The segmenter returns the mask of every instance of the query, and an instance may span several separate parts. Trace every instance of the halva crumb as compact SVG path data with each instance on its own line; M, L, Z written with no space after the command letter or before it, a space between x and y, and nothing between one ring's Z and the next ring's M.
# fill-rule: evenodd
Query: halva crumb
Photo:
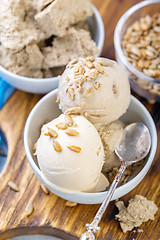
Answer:
M127 207L125 207L123 201L120 201L116 202L116 205L119 211L119 213L114 217L119 221L123 232L126 233L127 231L131 231L135 227L139 227L143 222L147 222L149 220L154 220L154 216L158 210L158 208L155 203L140 195L136 195L135 197L129 200L129 203Z

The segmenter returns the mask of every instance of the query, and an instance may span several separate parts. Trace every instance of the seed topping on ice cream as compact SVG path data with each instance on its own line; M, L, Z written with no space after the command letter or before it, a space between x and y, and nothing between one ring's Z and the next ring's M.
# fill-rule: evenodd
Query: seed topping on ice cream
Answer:
M66 115L65 117L65 121L66 123L69 127L73 126L74 122L72 117L70 115Z
M75 95L74 94L74 89L73 88L69 86L69 88L65 91L68 92L69 96L70 99L74 100Z
M78 136L79 134L80 133L76 130L72 128L67 128L70 127L75 127L79 126L75 123L74 124L73 118L69 115L65 115L65 122L61 122L55 125L59 130L63 130L68 129L64 132L69 136ZM44 133L45 136L48 136L52 138L53 136L53 138L57 138L58 137L58 133L53 129L48 127L47 126L48 132ZM61 146L57 140L53 140L53 146L55 150L55 151L60 152L62 151L62 147ZM81 151L81 148L77 146L71 145L72 146L67 146L69 149L78 153Z
M48 128L48 132L43 135L48 136L56 138L58 137L58 135L56 131L50 128Z
M86 79L87 81L91 81L97 77L98 73L98 72L95 68L90 70L89 70L87 74L86 72Z
M79 135L79 132L74 129L67 129L65 133L70 136L75 136Z
M113 84L113 90L114 94L118 94L118 90L115 82Z
M69 98L72 100L74 100L75 96L75 92L77 89L79 93L80 92L82 91L83 83L87 81L91 81L96 80L96 77L100 74L107 74L104 70L102 66L107 66L107 63L110 67L112 65L107 62L108 61L96 61L94 56L92 56L85 59L84 58L80 58L78 63L78 59L75 59L70 62L67 66L66 68L73 68L74 66L74 80L72 84L69 83L70 81L71 80L67 75L66 79L66 83L67 81L69 84L68 89L67 87L66 92L68 92ZM89 88L83 93L83 97L85 98L89 98L93 94L94 90L98 90L102 84L98 83L100 82L95 82L93 88Z
M94 65L96 69L98 72L103 74L104 73L104 69L102 67L100 63L96 62L95 61Z
M83 96L84 98L88 98L93 95L93 88L89 88L84 92Z
M65 122L61 122L59 123L55 126L59 129L63 130L67 129L67 124Z
M58 100L60 98L59 107L64 114L68 110L70 115L70 110L75 116L77 113L77 106L79 109L78 114L85 116L90 121L94 124L96 123L103 124L108 124L116 120L125 113L129 105L130 101L130 88L127 74L115 61L103 58L96 58L92 56L91 57L75 59L68 64L64 72L60 77L59 81L58 94Z
M76 146L72 145L71 146L67 146L69 150L70 149L72 151L79 153L80 153L81 149L81 147Z
M99 63L103 66L108 67L112 67L114 63L114 62L106 58L101 58L97 59L98 64Z
M60 152L62 151L62 147L61 146L57 140L53 140L53 146L55 150L55 151Z
M64 114L67 115L67 114L76 115L81 115L81 107L73 107L75 108L70 108L67 110L66 110Z
M89 60L86 60L85 63L87 67L91 69L92 68L94 67L93 63Z
M102 147L99 147L97 152L97 156L99 156L99 155L101 148Z
M83 66L79 63L78 63L74 70L74 73L77 73L81 70L79 69Z
M102 85L98 82L95 82L94 87L97 91L98 89L98 88Z

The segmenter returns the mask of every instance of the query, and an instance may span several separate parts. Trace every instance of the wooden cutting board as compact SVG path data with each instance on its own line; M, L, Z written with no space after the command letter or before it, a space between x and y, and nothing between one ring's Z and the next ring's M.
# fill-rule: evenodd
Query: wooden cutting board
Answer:
M85 231L85 225L88 221L90 223L99 207L99 205L78 205L74 207L68 207L65 205L66 201L51 193L47 196L40 187L40 182L33 173L26 158L23 142L23 133L26 120L31 110L37 102L43 96L16 91L0 112L0 126L3 130L7 138L9 150L7 162L0 176L0 240L15 236L33 233L53 235L63 239L71 240L76 239ZM160 240L160 225L159 221L160 215L160 211L157 213L154 221L149 221L140 227L145 231L138 233L133 231L125 234L122 233L118 223L114 218L115 214L118 213L114 202L111 202L100 224L101 230L96 239L103 240L103 239L110 240L128 240L132 239L155 240ZM158 131L158 146L156 156L149 172L141 183L133 190L121 199L126 202L136 194L141 194L151 200L155 201L158 206L160 206L160 176L159 172L160 162L160 104L151 105L144 100L140 99L147 108L153 117ZM113 36L114 29L117 22L121 15L132 5L140 1L137 0L94 0L93 2L101 13L104 22L106 33L106 38L103 52L103 56L114 59ZM33 204L34 210L30 216L26 216L25 206L29 203ZM7 184L11 180L17 184L19 191L15 193Z

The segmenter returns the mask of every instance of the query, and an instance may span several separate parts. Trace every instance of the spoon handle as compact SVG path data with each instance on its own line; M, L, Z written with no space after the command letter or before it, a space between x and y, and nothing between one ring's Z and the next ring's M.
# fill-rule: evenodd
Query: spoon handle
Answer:
M98 232L100 229L100 227L98 227L99 222L100 222L103 215L113 195L117 185L119 182L121 178L123 173L125 170L127 166L125 162L122 162L122 164L119 170L119 171L110 187L104 200L98 211L95 216L91 224L86 224L87 232L83 234L82 234L80 239L85 239L85 236L88 236L88 232L91 233L91 232L94 233ZM86 238L87 240L94 239L96 238Z

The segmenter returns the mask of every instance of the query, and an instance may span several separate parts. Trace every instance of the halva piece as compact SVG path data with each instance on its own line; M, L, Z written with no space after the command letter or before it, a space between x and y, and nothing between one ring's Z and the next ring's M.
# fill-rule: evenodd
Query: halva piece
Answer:
M89 56L94 55L96 54L98 50L96 46L96 43L92 40L89 32L83 29L77 29L73 27L72 27L67 30L67 34L63 37L55 37L53 42L53 46L49 47L45 47L42 51L45 58L44 64L44 68L50 68L67 65L70 60L71 60L78 57L78 56L85 57Z
M140 195L136 195L135 197L129 200L129 202L128 207L125 207L123 201L118 201L116 204L116 205L119 210L119 214L118 214L115 216L118 220L123 231L125 234L127 231L131 231L134 227L139 227L143 222L147 222L149 220L154 220L154 216L158 210L158 208L154 202L146 199L146 198Z
M84 21L88 16L92 16L93 14L92 6L90 0L83 0L79 1L75 0L66 0L68 1L60 0L55 0L50 4L42 11L36 14L35 17L36 20L44 31L50 35L60 36L64 36L68 27L81 21Z

